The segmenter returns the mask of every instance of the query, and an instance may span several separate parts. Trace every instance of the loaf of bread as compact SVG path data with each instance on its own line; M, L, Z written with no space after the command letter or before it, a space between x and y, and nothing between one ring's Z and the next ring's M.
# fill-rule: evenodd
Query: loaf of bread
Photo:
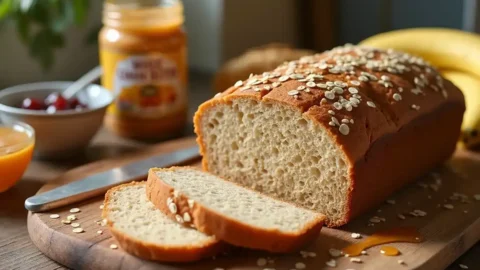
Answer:
M174 262L189 262L216 255L225 246L213 236L206 235L194 229L185 227L173 221L155 207L146 197L146 186L145 182L138 182L121 185L113 188L108 191L105 197L105 202L103 212L103 216L107 221L108 226L111 233L125 251L144 259Z
M356 216L386 199L391 193L449 158L454 151L465 107L465 102L461 91L449 81L441 77L435 69L420 58L391 50L386 51L348 45L281 65L273 71L255 75L238 82L232 87L201 105L195 115L194 123L203 160L204 169L229 180L281 199L326 214L329 227L343 225Z
M149 170L146 190L148 199L159 209L173 220L188 227L193 227L206 234L213 235L217 238L231 244L238 246L275 252L290 252L298 250L307 243L315 240L321 229L325 219L324 215L289 204L269 197L224 180L214 175L189 167L175 167L167 169L154 168Z

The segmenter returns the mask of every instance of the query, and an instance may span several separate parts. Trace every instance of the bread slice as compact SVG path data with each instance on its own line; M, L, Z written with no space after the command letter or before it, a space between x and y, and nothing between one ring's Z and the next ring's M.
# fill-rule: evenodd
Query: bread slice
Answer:
M194 118L195 130L203 159L203 169L228 180L268 195L327 215L327 226L340 226L374 206L383 202L393 192L449 158L455 149L465 108L465 102L461 91L425 61L417 57L399 52L354 46L345 46L284 64L272 71L253 75L199 106Z
M223 244L213 236L208 236L194 229L184 227L173 221L156 208L146 197L145 182L138 182L121 185L110 189L106 194L103 212L103 216L107 221L108 226L112 234L124 250L143 259L173 262L188 262L215 255L222 249Z
M169 169L150 168L147 183L147 197L162 211L186 226L191 226L209 235L214 235L218 238L233 245L276 252L289 252L297 250L308 242L314 240L321 230L325 216L263 195L252 190L247 189L208 173L189 167L173 167Z

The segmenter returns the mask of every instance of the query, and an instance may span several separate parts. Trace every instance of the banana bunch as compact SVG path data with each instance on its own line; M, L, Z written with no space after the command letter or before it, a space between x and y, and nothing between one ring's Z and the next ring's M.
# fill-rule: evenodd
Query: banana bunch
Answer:
M391 48L395 50L402 51L419 56L423 58L439 69L443 76L451 81L461 89L464 94L466 102L466 110L462 126L461 143L467 148L472 148L480 146L480 35L451 29L437 28L414 28L383 33L370 37L360 42L360 45L386 49Z

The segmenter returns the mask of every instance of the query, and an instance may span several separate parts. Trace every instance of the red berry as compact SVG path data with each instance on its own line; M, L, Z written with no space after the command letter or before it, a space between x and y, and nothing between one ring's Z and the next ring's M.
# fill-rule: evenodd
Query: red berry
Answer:
M22 102L21 108L31 110L43 110L44 108L43 103L40 101L36 99L30 98L25 98Z
M53 103L53 107L54 105L57 110L66 110L70 109L69 106L68 101L64 98L62 96L58 96L57 100Z
M70 109L77 109L75 108L81 104L77 98L73 98L70 100L70 104L69 105Z

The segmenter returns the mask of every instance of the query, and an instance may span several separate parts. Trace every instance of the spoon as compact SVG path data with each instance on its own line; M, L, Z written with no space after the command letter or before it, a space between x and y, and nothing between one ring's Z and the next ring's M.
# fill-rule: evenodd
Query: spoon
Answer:
M91 83L96 80L101 76L103 72L101 66L97 66L85 74L65 89L62 93L62 97L63 97L67 100L69 100L75 96L78 92L87 86Z

